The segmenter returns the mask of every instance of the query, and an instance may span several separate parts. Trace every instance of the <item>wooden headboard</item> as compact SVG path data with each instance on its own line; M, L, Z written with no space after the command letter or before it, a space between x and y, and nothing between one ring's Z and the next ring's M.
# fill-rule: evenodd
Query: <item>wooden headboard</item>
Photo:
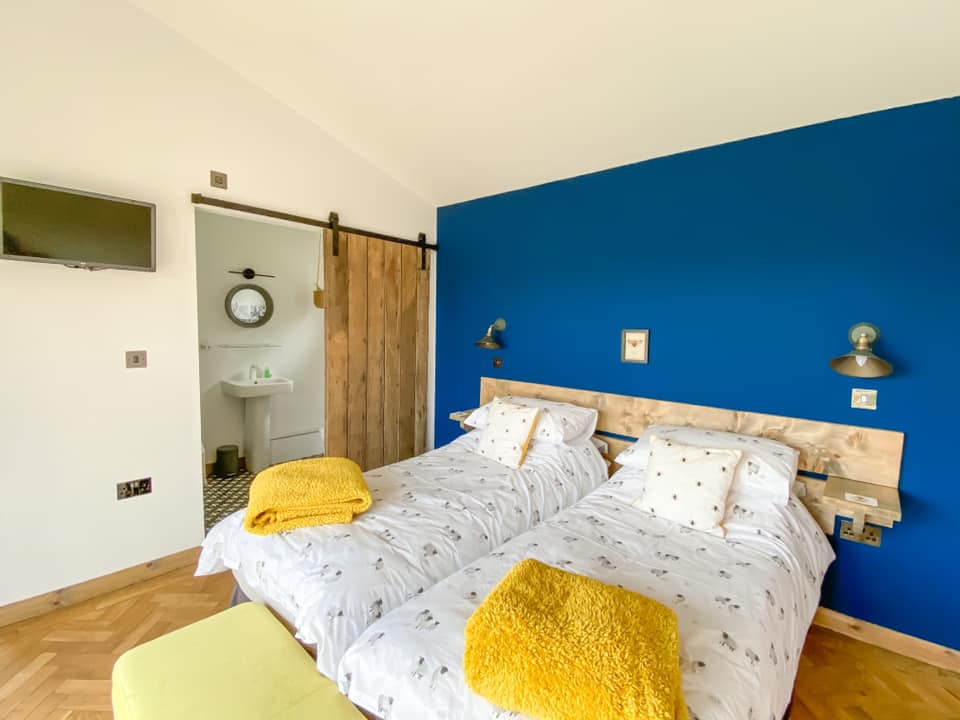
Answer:
M657 424L687 425L775 439L800 451L799 467L802 471L839 476L888 487L898 487L900 474L904 436L901 432L724 409L614 394L483 377L481 381L480 400L484 404L497 396L516 395L571 403L599 410L597 431L636 438L649 426ZM630 442L613 438L603 438L611 444L612 456Z

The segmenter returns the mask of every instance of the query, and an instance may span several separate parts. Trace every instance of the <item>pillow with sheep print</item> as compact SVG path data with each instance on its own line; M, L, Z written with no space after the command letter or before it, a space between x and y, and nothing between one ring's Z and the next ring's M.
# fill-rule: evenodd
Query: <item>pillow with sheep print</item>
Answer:
M660 517L694 529L723 536L725 532L722 525L727 497L742 456L741 450L707 448L685 445L673 440L650 435L650 449L643 494L633 503L636 507Z
M506 396L503 400L515 405L541 409L540 417L534 439L561 445L582 436L592 436L596 428L598 412L595 408L586 408L567 403L517 396ZM491 403L488 403L473 411L463 423L468 426L479 429L484 428L488 421Z
M743 457L734 480L732 491L746 497L767 499L784 506L789 499L792 486L797 474L799 461L799 451L773 439L722 431L672 425L656 425L647 429L636 442L620 453L614 461L625 467L645 468L648 462L649 446L649 436L654 435L698 447L742 450Z
M497 398L490 405L487 421L481 433L477 448L479 454L513 469L518 469L523 462L538 422L540 408L527 408L509 403Z

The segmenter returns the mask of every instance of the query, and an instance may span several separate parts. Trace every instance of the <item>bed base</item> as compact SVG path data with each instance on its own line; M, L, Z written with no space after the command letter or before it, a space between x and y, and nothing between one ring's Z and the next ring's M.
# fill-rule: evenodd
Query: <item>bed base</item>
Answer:
M238 583L235 583L228 602L228 607L233 607L239 604L252 601L246 595Z

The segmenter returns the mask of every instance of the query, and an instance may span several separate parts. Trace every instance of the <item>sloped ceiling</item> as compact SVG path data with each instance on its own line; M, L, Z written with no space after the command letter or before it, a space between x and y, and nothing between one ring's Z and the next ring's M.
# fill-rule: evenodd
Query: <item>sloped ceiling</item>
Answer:
M337 139L431 201L441 205L691 149L876 110L960 94L960 3L956 0L540 0L268 0L130 0L308 118Z

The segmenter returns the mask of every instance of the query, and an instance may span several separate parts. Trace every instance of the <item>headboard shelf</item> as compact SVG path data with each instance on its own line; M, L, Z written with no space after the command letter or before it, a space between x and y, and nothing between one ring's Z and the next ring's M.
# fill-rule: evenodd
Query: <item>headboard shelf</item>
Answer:
M597 431L636 438L649 426L657 424L687 425L775 439L798 450L800 470L826 475L833 475L892 488L898 488L904 438L902 432L741 411L501 379L482 377L480 399L483 404L497 396L518 395L571 403L599 410ZM628 441L610 439L611 450L627 446Z

